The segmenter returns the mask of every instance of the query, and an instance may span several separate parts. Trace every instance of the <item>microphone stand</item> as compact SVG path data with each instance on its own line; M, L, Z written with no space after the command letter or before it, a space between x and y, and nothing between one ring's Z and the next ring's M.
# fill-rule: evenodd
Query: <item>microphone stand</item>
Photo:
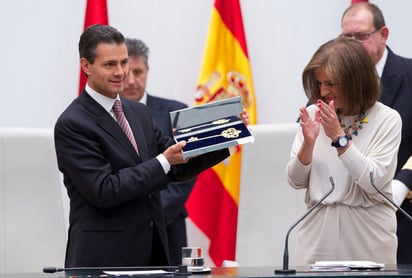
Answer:
M371 171L369 174L370 178L370 182L371 184L377 192L393 205L395 207L407 218L408 218L408 220L412 221L412 217L404 210L399 206L390 198L384 193L375 185L373 176L373 172Z
M116 271L123 270L130 270L128 271L135 270L166 270L164 269L171 270L177 270L179 266L124 266L122 267L70 267L66 268L50 267L44 267L43 270L44 273L53 273L65 271L74 271L95 270L102 270L100 271L109 270L118 270Z
M293 269L289 269L289 261L288 246L288 242L289 236L291 231L316 208L332 193L335 187L334 181L332 177L328 177L330 182L331 186L330 192L329 190L325 196L324 196L313 206L295 223L291 226L286 235L285 241L285 245L283 259L283 269L276 269L274 273L277 274L295 274L297 270Z

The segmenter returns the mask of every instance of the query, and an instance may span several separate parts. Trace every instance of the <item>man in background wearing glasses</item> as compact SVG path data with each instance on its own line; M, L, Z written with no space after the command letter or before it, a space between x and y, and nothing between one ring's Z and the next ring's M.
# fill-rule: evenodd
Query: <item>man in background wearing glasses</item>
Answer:
M345 10L342 17L341 24L342 32L341 36L351 37L361 42L371 57L376 66L377 72L381 79L381 94L380 101L398 111L402 119L402 138L398 154L398 163L396 173L392 185L394 201L402 207L407 213L412 214L412 202L411 198L412 182L412 175L411 164L412 159L408 162L412 154L412 109L409 108L412 103L412 59L401 57L395 54L386 44L389 34L389 30L385 23L383 15L381 11L376 5L366 2L362 2L351 6ZM397 215L398 227L397 233L398 237L398 243L397 264L412 264L412 222L398 211Z

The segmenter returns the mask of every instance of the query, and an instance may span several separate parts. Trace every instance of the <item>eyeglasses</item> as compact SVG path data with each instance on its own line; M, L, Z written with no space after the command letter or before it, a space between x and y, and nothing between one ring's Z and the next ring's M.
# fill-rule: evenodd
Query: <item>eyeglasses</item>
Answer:
M370 39L371 35L379 31L380 30L375 30L371 32L363 32L349 33L345 34L343 33L339 36L343 37L347 37L355 39L359 41L366 41Z

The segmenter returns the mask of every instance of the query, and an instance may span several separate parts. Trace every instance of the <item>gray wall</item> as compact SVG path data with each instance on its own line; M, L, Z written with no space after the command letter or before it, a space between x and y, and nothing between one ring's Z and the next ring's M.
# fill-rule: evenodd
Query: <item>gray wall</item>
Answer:
M0 25L3 26L0 47L0 59L3 65L0 69L2 104L0 111L0 127L53 127L58 116L77 94L79 73L77 43L83 28L86 0L17 0L9 1L1 0ZM299 106L306 102L300 81L301 71L317 47L338 34L341 14L351 0L312 0L308 1L272 0L241 0L247 40L257 100L258 120L260 124L290 122L295 120ZM190 105L194 104L194 95L203 55L213 0L108 0L109 10L109 23L128 36L142 38L151 49L149 89L153 94L178 99ZM399 54L412 57L412 38L410 34L412 1L408 0L374 1L384 12L390 31L389 45Z

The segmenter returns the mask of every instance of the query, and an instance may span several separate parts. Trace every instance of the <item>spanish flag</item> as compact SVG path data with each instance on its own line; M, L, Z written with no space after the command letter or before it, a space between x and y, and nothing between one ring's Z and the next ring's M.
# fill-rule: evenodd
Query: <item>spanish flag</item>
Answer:
M91 25L97 24L108 25L108 17L107 4L107 0L87 0L86 8L84 25L84 29ZM84 88L87 81L87 79L82 70L80 68L79 89L79 95L80 95Z
M249 112L250 124L256 124L256 117L255 98L253 89L252 78L244 30L240 4L239 0L215 0L211 15L209 31L199 80L196 93L196 104L198 105L212 101L241 95L243 107ZM232 155L225 161L205 171L199 175L193 190L186 204L190 219L204 234L210 240L209 255L215 265L220 266L223 260L235 260L240 179L241 159L241 146L232 149Z

